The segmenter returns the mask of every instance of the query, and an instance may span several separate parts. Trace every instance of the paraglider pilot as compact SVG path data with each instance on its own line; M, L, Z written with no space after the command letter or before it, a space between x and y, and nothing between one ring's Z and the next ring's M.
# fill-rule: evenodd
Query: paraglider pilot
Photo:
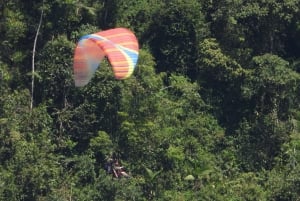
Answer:
M128 178L130 177L126 172L125 168L124 167L120 165L119 161L116 159L108 158L108 159L105 165L106 172L109 174L113 174L111 175L115 178L119 178L124 177Z

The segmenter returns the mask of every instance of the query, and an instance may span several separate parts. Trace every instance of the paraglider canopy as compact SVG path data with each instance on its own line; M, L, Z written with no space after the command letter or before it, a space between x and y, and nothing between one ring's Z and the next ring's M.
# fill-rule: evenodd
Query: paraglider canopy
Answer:
M111 65L116 79L125 79L131 76L135 68L138 58L138 53L139 47L138 42L136 37L130 30L123 28L116 28L87 35L81 37L76 47L74 55L74 61L73 65L74 73L75 86L84 86L88 83L99 66L104 57L107 57Z

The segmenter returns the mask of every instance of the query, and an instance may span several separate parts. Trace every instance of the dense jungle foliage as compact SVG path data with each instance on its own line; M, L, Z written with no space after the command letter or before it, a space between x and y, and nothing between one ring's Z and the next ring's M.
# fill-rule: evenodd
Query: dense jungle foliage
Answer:
M144 201L155 200L164 201L201 200L224 201L264 200L283 201L300 200L300 0L167 0L163 1L153 0L0 0L0 201L90 201L127 200ZM116 80L113 76L109 62L104 61L89 84L80 88L74 86L72 65L75 45L81 36L115 27L127 27L136 34L140 45L140 55L134 75L125 80ZM106 161L111 154L115 155L127 169L131 179L114 179L104 169Z

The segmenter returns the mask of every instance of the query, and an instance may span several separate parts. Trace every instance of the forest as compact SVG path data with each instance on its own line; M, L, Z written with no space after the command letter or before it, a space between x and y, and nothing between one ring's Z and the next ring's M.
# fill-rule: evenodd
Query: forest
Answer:
M300 199L300 0L77 0L0 0L0 197L0 201L187 201L295 201ZM82 88L74 86L73 67L74 50L78 41L82 36L117 27L127 28L135 34L139 43L139 59L132 76L124 80L115 79L108 60L104 59L88 84ZM115 178L104 169L107 161L113 154L125 168L130 178Z

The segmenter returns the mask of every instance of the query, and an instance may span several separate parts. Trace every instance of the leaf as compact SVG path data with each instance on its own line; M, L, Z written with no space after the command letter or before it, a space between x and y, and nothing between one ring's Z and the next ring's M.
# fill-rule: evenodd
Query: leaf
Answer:
M163 171L161 170L154 172L150 169L146 167L144 167L147 173L147 176L150 181L152 181Z
M184 180L188 181L192 181L196 179L195 178L193 175L189 175L185 177Z

